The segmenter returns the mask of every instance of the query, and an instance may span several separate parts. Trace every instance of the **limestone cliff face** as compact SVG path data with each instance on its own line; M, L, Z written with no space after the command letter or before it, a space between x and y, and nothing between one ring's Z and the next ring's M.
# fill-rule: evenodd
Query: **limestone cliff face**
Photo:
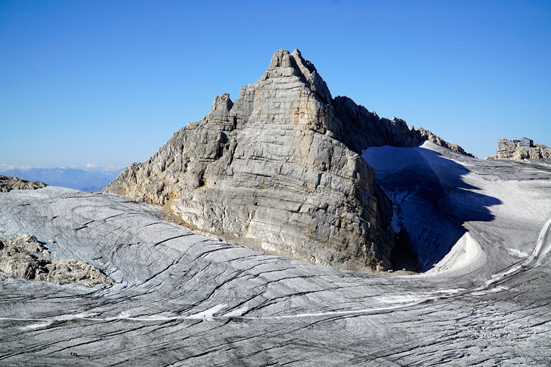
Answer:
M229 243L241 245L261 251L319 264L360 271L388 269L391 265L391 252L395 243L395 235L390 226L392 211L390 203L374 181L374 173L358 153L370 146L387 144L412 147L434 135L407 127L404 121L382 119L346 98L340 97L333 99L326 84L311 63L303 58L297 49L292 53L281 49L274 54L267 72L254 84L243 87L235 104L226 93L215 98L210 113L201 120L190 124L176 132L166 144L145 163L134 163L104 190L130 199L163 205L167 214L190 227L219 236Z
M499 139L497 148L496 155L486 158L489 159L501 159L524 160L551 160L551 148L540 144L535 144L532 146L521 146L521 140L517 140Z

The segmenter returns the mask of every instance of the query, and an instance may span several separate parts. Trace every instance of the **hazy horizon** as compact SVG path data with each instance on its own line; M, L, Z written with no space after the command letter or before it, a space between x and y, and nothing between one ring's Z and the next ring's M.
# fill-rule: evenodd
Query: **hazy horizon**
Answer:
M47 168L41 167L19 166L14 165L0 164L0 175L5 176L15 176L27 181L39 181L51 186L60 186L90 192L100 191L117 177L124 168L90 166L82 168L70 167L51 167Z

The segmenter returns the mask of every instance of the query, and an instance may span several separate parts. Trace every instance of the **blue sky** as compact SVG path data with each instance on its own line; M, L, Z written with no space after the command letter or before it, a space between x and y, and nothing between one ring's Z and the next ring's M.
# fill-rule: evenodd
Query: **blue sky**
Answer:
M214 96L227 92L235 99L242 85L254 83L265 71L276 49L300 49L304 57L313 62L335 96L346 95L383 117L399 117L416 126L426 128L482 158L494 153L498 139L529 137L551 147L551 1L279 1L275 2L249 1L6 1L0 0L0 163L47 167L62 166L124 166L136 161L145 161L180 127L208 114Z

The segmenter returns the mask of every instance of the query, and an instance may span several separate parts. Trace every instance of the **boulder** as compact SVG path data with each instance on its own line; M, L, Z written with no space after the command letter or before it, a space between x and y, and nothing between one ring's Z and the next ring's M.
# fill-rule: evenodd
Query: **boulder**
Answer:
M63 284L70 283L75 283L89 287L93 287L97 284L113 284L113 281L99 269L81 261L65 259L53 259L49 257L50 254L47 248L40 243L35 236L27 234L23 234L15 238L4 240L0 240L0 271L14 277L30 280L36 280L52 282Z
M532 146L523 146L521 140L517 140L499 139L497 148L496 155L486 158L489 159L510 159L519 161L526 160L551 160L551 148L540 144L529 144Z

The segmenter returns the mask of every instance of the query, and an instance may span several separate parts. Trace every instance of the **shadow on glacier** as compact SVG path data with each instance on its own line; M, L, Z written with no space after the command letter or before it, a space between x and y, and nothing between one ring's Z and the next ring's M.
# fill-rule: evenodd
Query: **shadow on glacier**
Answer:
M502 203L499 199L475 192L480 189L465 182L462 177L470 172L466 167L444 157L439 153L422 147L410 148L400 148L385 146L367 149L362 156L376 172L376 180L392 201L394 209L393 228L405 236L417 258L419 271L427 271L443 258L466 232L464 223L468 221L491 221L495 218L488 208Z

